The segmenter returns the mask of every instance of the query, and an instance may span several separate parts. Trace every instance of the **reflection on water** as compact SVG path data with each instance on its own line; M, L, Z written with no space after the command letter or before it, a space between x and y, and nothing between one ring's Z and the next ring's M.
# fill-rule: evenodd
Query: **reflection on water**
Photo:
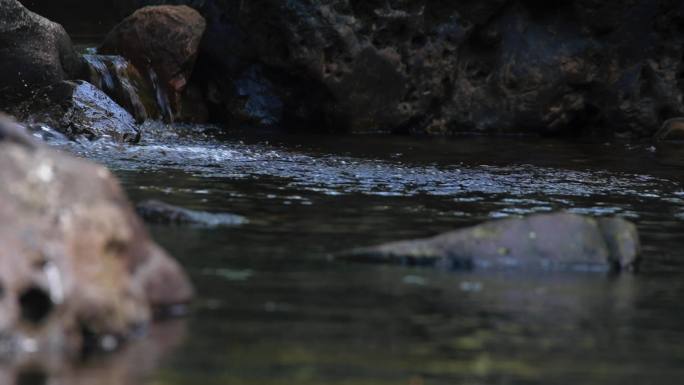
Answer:
M14 363L0 363L0 384L10 385L123 385L143 383L159 366L162 359L179 347L185 338L186 332L186 321L168 321L152 326L144 339L134 340L120 351L115 354L98 357L88 357L85 361L75 365L69 362L67 358L56 355L27 356L18 358Z
M684 191L680 169L659 163L649 145L559 142L526 138L474 138L440 139L388 137L253 136L237 135L216 140L209 129L200 127L172 128L149 125L142 145L121 147L103 143L77 145L54 143L110 166L117 172L134 200L156 199L198 210L233 213L248 217L249 223L235 228L194 228L154 225L151 232L188 268L199 292L196 310L188 321L188 339L147 376L137 377L134 367L118 366L132 384L459 384L677 383L684 373L684 325L680 320L684 305L684 240ZM328 260L330 252L393 240L425 236L492 218L563 209L591 215L622 215L636 221L644 238L644 271L638 276L547 274L449 273L407 268L350 265Z

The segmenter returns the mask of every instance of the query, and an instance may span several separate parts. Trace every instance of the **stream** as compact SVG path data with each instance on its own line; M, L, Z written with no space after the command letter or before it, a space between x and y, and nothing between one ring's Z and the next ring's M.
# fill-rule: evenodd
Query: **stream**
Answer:
M104 164L116 173L134 202L152 198L200 211L233 213L246 217L248 222L234 227L149 226L154 238L186 267L199 293L189 318L161 324L151 330L151 336L110 357L92 359L67 374L54 374L66 383L93 383L145 385L168 384L301 384L357 385L410 384L677 384L684 374L684 236L684 177L679 167L661 164L651 143L591 142L515 137L416 138L397 136L353 136L235 132L227 134L211 126L173 126L146 124L141 144L121 146L105 142L70 143L53 138L50 144ZM331 253L358 246L431 235L487 220L557 210L598 216L618 215L636 222L642 235L644 261L640 274L615 276L601 274L450 272L388 266L354 265L331 260ZM53 374L25 374L23 384L46 383Z

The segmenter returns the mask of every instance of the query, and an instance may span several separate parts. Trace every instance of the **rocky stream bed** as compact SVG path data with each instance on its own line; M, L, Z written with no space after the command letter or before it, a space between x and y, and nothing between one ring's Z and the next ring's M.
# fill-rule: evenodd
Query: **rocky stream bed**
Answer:
M347 384L677 384L682 375L684 268L684 129L682 91L684 7L676 1L608 2L577 0L548 4L536 1L270 0L100 1L0 0L0 108L15 118L0 117L0 384Z

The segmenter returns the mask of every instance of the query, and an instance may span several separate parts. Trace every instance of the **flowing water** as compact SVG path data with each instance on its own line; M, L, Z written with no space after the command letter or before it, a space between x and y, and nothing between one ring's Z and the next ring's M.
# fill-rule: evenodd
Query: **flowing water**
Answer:
M406 137L219 134L212 127L147 125L140 146L120 146L104 143L71 144L54 140L52 144L108 165L119 176L134 202L151 198L206 212L228 212L247 217L248 223L233 227L151 226L154 237L187 267L199 293L194 310L187 320L161 324L121 353L88 361L74 369L44 373L22 372L25 385L57 378L64 383L149 384L349 384L678 384L684 375L684 188L681 168L661 164L651 144L591 143L514 137L412 138ZM426 236L491 219L560 209L594 216L617 215L636 221L642 234L644 263L639 275L490 273L448 272L387 266L362 266L333 261L329 254L352 247Z

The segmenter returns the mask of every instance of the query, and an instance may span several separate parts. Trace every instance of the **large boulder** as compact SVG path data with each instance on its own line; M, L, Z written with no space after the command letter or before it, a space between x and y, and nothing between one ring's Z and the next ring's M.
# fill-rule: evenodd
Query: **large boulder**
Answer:
M131 61L163 95L167 100L159 100L167 119L171 120L180 109L181 97L187 86L194 67L199 47L206 25L204 18L195 10L186 6L149 6L136 11L113 29L99 48L101 54L120 55Z
M683 115L682 74L684 51L684 8L679 2L650 0L638 2L583 0L570 0L552 4L526 0L461 1L401 0L269 0L247 1L203 0L126 0L117 4L123 14L138 6L153 4L186 4L199 10L208 23L193 78L202 84L215 118L261 125L278 125L294 128L333 129L356 132L387 131L444 134L466 131L489 132L529 132L545 134L617 134L625 136L652 136L666 119Z
M444 234L428 239L395 242L375 247L357 249L341 254L341 258L357 262L399 264L414 266L430 266L451 269L509 269L555 271L615 271L636 269L640 250L640 244L636 227L628 221L617 218L601 218L597 219L566 213L533 215L527 218L502 220L486 223L473 227Z
M352 131L374 131L385 130L443 134L465 131L492 132L531 132L547 134L613 133L637 136L651 136L666 119L684 114L681 89L684 32L681 27L684 9L678 2L658 1L629 2L582 0L564 1L557 4L518 0L477 1L331 0L264 0L258 1L136 0L139 5L151 3L184 3L197 7L209 22L197 65L217 110L227 111L226 120L244 115L235 106L261 97L240 93L238 80L255 63L264 67L259 84L271 84L284 107L280 125Z
M0 0L0 66L0 108L9 106L29 96L34 90L78 75L82 69L82 62L74 50L69 37L61 26L27 10L22 4L15 0Z
M50 149L31 141L22 128L2 118L0 124L0 212L0 242L0 289L0 335L4 351L47 349L77 351L90 342L102 341L108 348L150 323L155 310L185 304L192 298L193 290L181 267L151 240L116 180L106 168Z
M22 2L28 9L41 15L62 25L72 38L82 40L91 39L95 36L104 36L108 32L128 14L123 11L126 7L121 7L131 0L100 0L96 1L80 0L62 0L58 1L50 0L22 0Z
M117 104L102 91L86 81L62 81L36 91L34 96L27 101L20 104L13 111L22 121L32 124L45 124L59 131L71 139L83 137L90 140L108 138L121 142L137 142L140 138L140 132L135 120L126 110Z

